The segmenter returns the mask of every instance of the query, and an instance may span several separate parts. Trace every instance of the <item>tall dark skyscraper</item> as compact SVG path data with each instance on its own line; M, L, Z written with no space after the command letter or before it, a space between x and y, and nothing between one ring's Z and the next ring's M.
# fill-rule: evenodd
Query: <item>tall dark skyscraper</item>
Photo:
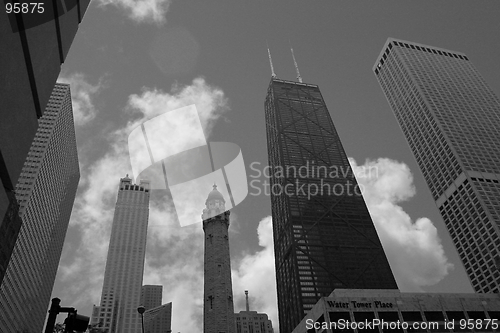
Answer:
M0 13L0 88L0 243L0 283L1 283L22 224L19 215L19 206L15 194L16 184L38 128L39 121L45 110L61 68L90 0L56 0L51 2L40 2L37 10L44 11L27 14L8 13L8 2L3 3Z
M267 93L265 104L269 165L271 169L271 196L280 332L291 332L304 316L322 296L328 296L335 288L380 289L397 289L397 285L369 213L328 110L317 85L278 79L273 75Z
M500 292L500 275L495 260L500 257L500 101L474 67L465 54L415 43L389 38L373 68L374 72L407 140L427 183L476 292Z
M80 176L70 91L69 84L56 84L43 115L39 120L39 127L18 181L15 192L20 206L19 213L22 225L0 288L0 332L41 332L44 324L56 274Z

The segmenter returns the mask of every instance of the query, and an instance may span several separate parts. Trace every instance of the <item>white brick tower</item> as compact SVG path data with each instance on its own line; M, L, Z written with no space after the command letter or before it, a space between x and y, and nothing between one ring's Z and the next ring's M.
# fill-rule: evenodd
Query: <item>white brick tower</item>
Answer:
M230 211L225 210L225 201L222 194L218 190L215 184L206 201L206 207L203 211L203 227L205 234L204 271L204 333L235 333L235 324L233 300L228 233Z

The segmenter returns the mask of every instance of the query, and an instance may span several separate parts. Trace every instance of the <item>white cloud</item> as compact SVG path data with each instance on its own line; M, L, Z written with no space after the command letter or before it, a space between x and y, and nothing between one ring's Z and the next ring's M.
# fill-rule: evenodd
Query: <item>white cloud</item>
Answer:
M63 76L58 77L58 82L70 84L72 102L74 119L76 126L82 126L88 123L94 119L98 112L94 105L94 98L104 87L101 78L97 84L93 85L87 82L85 76L81 73L75 73L67 77Z
M197 109L204 132L206 137L210 136L211 131L216 122L224 112L228 110L227 101L222 90L218 88L207 85L203 78L195 78L190 86L173 85L171 93L167 93L157 89L150 89L144 88L141 95L134 94L129 97L129 104L131 108L138 110L142 113L144 119L140 119L134 123L137 124L153 117L188 105L195 104ZM128 126L137 126L132 123Z
M174 223L168 223L169 227L165 227L164 219L171 219L172 215L166 210L161 208L157 205L153 205L150 210L150 227L148 231L148 247L146 257L146 263L144 279L144 284L156 284L163 285L163 303L172 302L172 331L201 332L202 328L203 273L203 252L204 238L201 223L187 228L182 228Z
M363 195L373 220L394 274L400 289L407 291L423 291L421 287L435 284L443 279L453 267L446 257L436 228L428 218L422 217L414 221L398 204L415 196L415 189L413 185L413 177L407 165L387 158L380 158L374 161L369 160L363 165L358 165L354 159L350 158L350 162L357 177L358 182L363 188Z
M135 21L140 22L153 22L159 24L165 23L165 16L171 4L172 0L98 0L102 6L111 5L118 7L126 11L129 17Z
M141 95L131 95L127 112L132 120L122 127L108 134L108 144L95 147L93 154L99 153L100 158L92 161L84 156L79 158L85 162L81 167L81 179L70 223L70 231L77 229L79 234L65 244L56 282L57 296L64 300L71 300L74 307L81 309L93 304L98 303L102 287L105 263L117 193L119 178L124 176L131 168L128 154L127 137L131 130L157 113L196 103L204 132L209 134L217 118L228 109L226 100L222 91L209 85L202 79L195 79L191 85L185 86L176 85L169 94L156 89L144 89ZM151 201L150 212L147 263L144 282L164 284L165 302L173 301L174 327L185 329L188 322L194 323L189 331L199 331L202 324L194 319L200 317L203 272L202 261L203 238L201 224L186 228L180 228L177 223L173 208L167 204L167 198L156 198ZM207 187L207 194L212 189ZM197 207L201 214L202 207Z

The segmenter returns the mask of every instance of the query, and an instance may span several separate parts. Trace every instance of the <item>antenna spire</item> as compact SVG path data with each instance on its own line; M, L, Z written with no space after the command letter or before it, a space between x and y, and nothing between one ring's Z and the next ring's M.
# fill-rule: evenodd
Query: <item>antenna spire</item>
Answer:
M271 55L269 47L267 43L267 40L266 42L268 53L269 60L272 74L272 78L276 78L277 77L274 71Z
M295 67L297 75L297 79L301 84L302 82L302 80L299 70L294 54L293 48L291 46L291 51Z
M248 290L245 290L246 300L246 310L247 312L251 311L249 309L249 303L248 294Z

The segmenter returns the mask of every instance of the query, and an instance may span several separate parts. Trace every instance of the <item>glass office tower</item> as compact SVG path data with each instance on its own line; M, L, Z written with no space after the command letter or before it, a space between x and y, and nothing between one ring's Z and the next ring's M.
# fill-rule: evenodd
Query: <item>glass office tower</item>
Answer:
M291 332L304 316L321 297L328 296L335 288L374 289L397 289L397 285L369 213L328 110L317 85L282 80L273 76L268 88L265 106L269 165L271 169L271 198L280 332Z
M494 264L500 255L500 101L474 67L465 54L429 46L390 38L386 43L373 68L374 72L424 175L426 181L476 292L500 292L499 266Z

